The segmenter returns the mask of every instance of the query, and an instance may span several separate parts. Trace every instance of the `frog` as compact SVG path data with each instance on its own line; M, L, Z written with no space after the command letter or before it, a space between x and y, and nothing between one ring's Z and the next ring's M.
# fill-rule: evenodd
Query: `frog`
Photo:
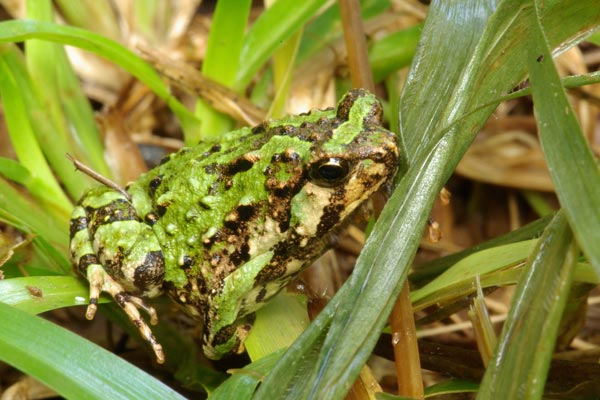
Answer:
M152 348L159 364L165 361L164 351L140 311L147 312L151 325L157 324L157 313L147 300L166 293L185 313L202 324L202 350L209 359L217 360L227 355L244 352L243 343L251 328L254 313L279 292L332 245L332 236L369 197L381 188L390 186L397 169L400 157L396 134L383 127L383 111L380 101L366 89L356 89L346 93L336 107L308 112L239 129L223 135L217 143L206 142L183 148L165 157L160 164L123 188L102 184L88 190L74 208L70 221L70 256L75 272L89 282L89 300L86 317L93 320L101 293L108 293L123 310Z

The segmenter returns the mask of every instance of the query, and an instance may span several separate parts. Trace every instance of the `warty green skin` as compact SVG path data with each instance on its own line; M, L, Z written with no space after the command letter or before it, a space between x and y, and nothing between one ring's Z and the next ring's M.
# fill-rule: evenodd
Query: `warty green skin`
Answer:
M336 109L320 110L227 133L220 144L200 144L194 147L181 149L126 188L132 199L106 186L96 187L84 195L73 213L71 223L71 255L76 271L91 281L91 304L94 300L94 286L110 293L125 310L142 332L158 353L156 341L135 309L143 304L136 296L153 297L165 292L191 316L204 322L203 349L208 358L218 359L226 354L243 350L243 340L250 328L249 317L329 246L328 235L369 196L392 178L396 170L399 155L395 135L381 127L382 107L373 95L361 89L347 93Z

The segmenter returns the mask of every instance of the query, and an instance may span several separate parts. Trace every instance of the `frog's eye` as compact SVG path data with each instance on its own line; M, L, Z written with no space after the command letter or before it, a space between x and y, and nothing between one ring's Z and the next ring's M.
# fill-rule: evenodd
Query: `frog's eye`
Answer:
M332 187L340 183L347 177L350 170L350 166L348 161L340 158L326 158L310 166L309 175L312 181L320 186L328 187Z

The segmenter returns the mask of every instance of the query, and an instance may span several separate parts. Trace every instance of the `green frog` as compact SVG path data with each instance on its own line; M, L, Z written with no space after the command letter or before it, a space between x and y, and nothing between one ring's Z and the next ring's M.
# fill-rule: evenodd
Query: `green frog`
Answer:
M230 353L244 351L243 342L250 329L253 313L275 295L331 245L328 236L362 203L383 185L390 183L398 164L399 154L395 134L382 127L382 107L374 95L361 89L348 92L334 109L319 110L274 121L265 122L253 128L243 128L224 135L219 143L202 143L167 156L160 165L144 174L123 190L105 185L95 187L85 193L72 213L70 224L70 252L75 271L90 282L90 299L86 317L93 319L101 291L110 294L151 345L159 362L164 362L163 350L140 313L140 308L148 313L152 324L157 323L156 312L142 300L166 293L189 315L203 323L203 350L208 358L217 359Z

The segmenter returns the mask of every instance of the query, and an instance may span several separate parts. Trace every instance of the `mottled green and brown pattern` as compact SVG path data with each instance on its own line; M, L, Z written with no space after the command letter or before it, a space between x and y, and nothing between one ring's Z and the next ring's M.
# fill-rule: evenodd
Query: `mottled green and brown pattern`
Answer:
M158 358L162 358L162 350L139 314L137 306L152 311L138 296L152 297L166 291L186 312L204 323L203 348L208 357L217 359L230 352L243 350L242 342L250 326L249 317L324 251L329 244L327 237L344 219L375 191L392 178L396 170L399 155L394 134L382 128L382 109L375 96L363 90L355 90L346 95L336 109L320 110L227 133L220 144L204 144L179 150L125 189L132 198L104 186L94 188L83 197L74 211L71 222L71 254L76 270L90 281L91 297L88 317L92 317L100 290L109 292L125 310L153 346Z

